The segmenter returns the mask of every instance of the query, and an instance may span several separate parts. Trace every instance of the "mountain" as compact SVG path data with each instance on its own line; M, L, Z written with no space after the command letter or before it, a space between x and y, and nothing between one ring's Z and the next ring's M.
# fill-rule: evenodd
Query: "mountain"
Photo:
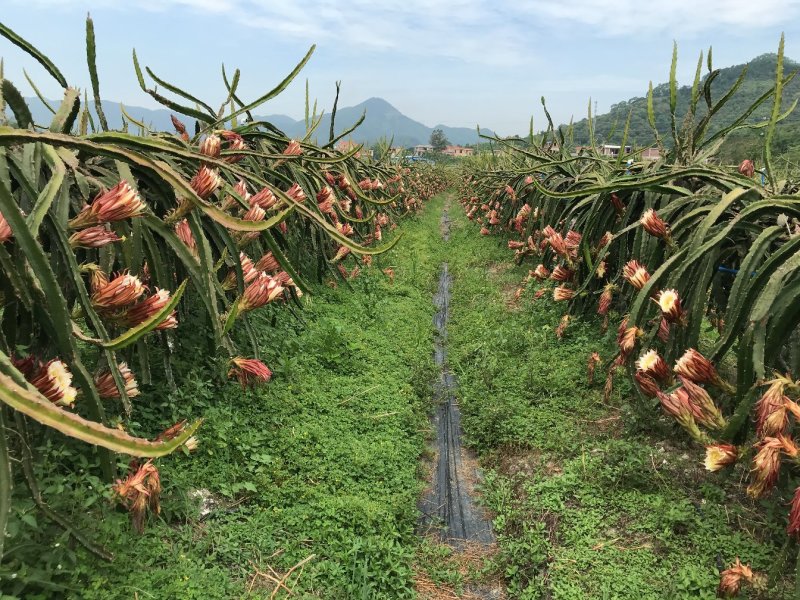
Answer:
M366 112L365 120L348 138L359 143L372 144L383 138L394 138L394 146L411 146L428 143L433 129L440 128L451 143L461 145L478 143L479 138L475 128L441 126L429 127L404 115L387 101L380 98L371 98L355 106L338 108L335 123L336 136L348 129ZM125 105L125 112L132 118L142 122L152 129L160 131L173 131L170 115L175 113L166 109L150 109ZM254 116L255 120L268 121L293 138L302 138L306 132L305 122L285 115ZM52 114L38 98L26 98L35 123L45 125L52 121ZM119 104L109 101L103 101L102 105L111 129L122 129L122 112ZM330 113L325 113L313 137L322 143L329 141ZM57 110L59 101L47 100L51 106ZM177 115L192 129L190 120ZM485 134L494 135L490 130L481 130Z
M737 91L713 118L709 133L714 132L733 122L747 110L758 98L772 87L775 81L777 54L765 54L755 58L745 65L737 65L720 69L711 84L712 101L716 102L734 85L746 65L747 71L743 82ZM592 118L597 141L620 144L628 112L632 114L627 142L640 146L654 143L654 136L647 119L647 101L645 95L614 104L607 113ZM667 144L671 142L669 107L669 83L662 83L653 89L653 102L657 128L662 139ZM781 151L793 146L794 134L800 131L800 110L796 110L777 127L776 134L776 150ZM735 133L726 143L721 153L738 151L742 158L747 155L741 143L748 146L747 151L752 153L751 142L757 142L761 134L757 129ZM691 86L678 87L676 123L680 127L688 110L691 96ZM782 106L785 111L800 95L800 76L784 87ZM574 138L577 145L589 143L588 121L584 119L574 123ZM763 122L769 118L772 108L772 99L764 103L750 115L747 121L751 123ZM787 58L784 62L784 75L800 68L800 64ZM707 112L705 101L701 92L696 118L702 118ZM701 82L701 91L709 75L705 74Z

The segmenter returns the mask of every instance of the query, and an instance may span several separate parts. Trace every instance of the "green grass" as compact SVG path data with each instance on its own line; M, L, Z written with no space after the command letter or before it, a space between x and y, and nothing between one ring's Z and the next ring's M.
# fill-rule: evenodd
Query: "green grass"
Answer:
M69 449L45 448L41 475L46 498L91 538L102 541L116 556L114 563L101 562L63 537L50 553L35 556L20 548L6 566L17 582L41 577L63 588L49 591L32 584L25 590L25 598L68 597L85 599L140 598L268 598L275 584L261 577L248 594L249 580L257 570L283 572L313 554L298 580L295 597L334 599L412 597L412 563L415 545L416 502L421 488L418 467L428 429L429 382L432 378L432 295L438 268L430 249L437 243L439 211L434 207L419 218L406 219L400 228L405 237L398 249L378 258L351 283L353 289L322 286L306 298L301 323L283 308L256 314L253 322L264 361L275 370L272 382L256 391L244 391L235 383L214 384L205 365L192 364L193 348L179 349L176 369L181 391L170 393L151 388L137 400L138 429L146 431L174 418L200 414L206 419L199 433L200 447L195 454L158 461L164 486L162 518L150 520L143 535L134 534L125 513L112 509L105 486L95 478L64 480L60 463L75 460ZM10 547L32 538L46 539L54 532L19 499ZM202 521L187 491L200 488L210 491L222 505ZM393 286L381 271L389 265L397 272Z
M501 238L481 236L456 204L451 212L456 218L448 254L454 281L449 338L450 361L459 378L461 404L466 436L488 469L483 488L484 501L494 512L500 552L494 560L504 573L510 598L613 599L715 598L719 564L729 565L737 556L764 573L774 568L766 598L789 598L790 573L780 554L786 535L770 516L787 510L776 502L764 502L767 511L744 497L738 484L747 466L740 466L733 473L712 475L702 471L703 448L687 443L685 436L652 405L643 406L620 376L609 403L603 401L604 370L598 369L599 382L590 387L585 370L590 352L598 350L605 359L612 356L615 330L602 335L598 322L572 322L561 341L554 336L562 311L549 294L534 301L532 287L514 304L513 293L532 265L514 266Z

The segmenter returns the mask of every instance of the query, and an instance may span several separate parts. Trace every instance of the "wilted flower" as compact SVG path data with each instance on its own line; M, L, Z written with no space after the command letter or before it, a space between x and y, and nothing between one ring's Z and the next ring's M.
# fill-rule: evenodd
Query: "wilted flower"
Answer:
M205 137L199 146L200 153L211 158L217 158L220 156L221 148L221 140L219 136L211 134Z
M4 216L0 212L0 245L10 240L13 236L10 226Z
M739 595L743 581L746 582L751 582L753 578L753 573L749 566L743 565L737 558L734 564L730 567L722 572L720 576L720 581L717 592L719 597L726 598L733 598Z
M613 238L613 234L609 231L606 231L599 241L598 244L598 249L602 249L610 243Z
M768 388L755 405L757 436L773 436L780 433L784 433L788 425L787 404L788 398L784 395L785 387L791 380L779 376L769 382Z
M653 398L657 397L660 391L660 387L655 379L646 373L640 370L636 370L634 377L642 393L649 397Z
M575 294L574 290L571 289L566 286L561 285L553 289L553 297L555 301L560 301L569 300L573 298Z
M110 243L116 242L121 240L116 233L105 227L105 225L95 225L74 233L70 236L69 241L71 248L99 248ZM0 229L2 229L2 223L0 223ZM2 231L0 231L0 236L2 236Z
M675 372L696 383L710 383L729 392L734 391L731 385L722 380L717 371L710 361L696 350L690 347L676 363L674 367Z
M604 260L599 262L595 271L596 276L600 279L604 278L606 274L607 270L607 262Z
M607 315L609 311L613 298L613 293L616 287L612 284L607 284L604 288L602 293L601 293L598 305L597 313L603 316Z
M281 295L284 289L277 281L265 273L261 272L246 288L239 304L239 311L244 312L258 308L274 300Z
M601 358L598 352L593 352L589 357L587 367L587 376L589 384L593 383L595 371L597 366L601 363Z
M334 207L336 199L332 190L329 186L325 186L317 193L316 198L319 210L323 213L335 218L336 214Z
M254 280L258 276L260 272L254 265L249 257L241 251L239 258L241 265L244 283L248 284ZM236 270L230 270L221 285L226 290L231 290L237 287Z
M175 232L178 237L187 247L194 258L199 259L199 251L194 237L187 219L183 219L175 225Z
M94 291L91 297L91 302L96 309L102 311L109 311L122 308L134 302L143 295L146 289L138 277L129 274L126 272L119 275Z
M733 464L737 461L739 454L738 448L730 444L711 444L706 447L706 456L704 462L705 467L708 471L715 472L729 465Z
M395 270L391 268L387 268L383 270L383 272L389 279L390 284L393 284L395 276Z
M146 510L149 506L151 511L157 515L160 511L159 497L161 490L160 479L157 468L153 465L152 460L149 460L140 467L136 461L131 462L130 473L125 480L118 480L113 488L123 504L130 511L133 525L137 532L142 533L143 529Z
M111 189L97 195L91 204L85 205L76 217L69 222L70 228L77 229L108 222L112 222L140 216L145 212L145 205L136 191L125 181L121 181Z
M661 239L666 240L670 240L670 232L669 225L662 219L658 216L655 210L651 208L644 212L640 220L642 227L650 234Z
M766 437L764 440L755 446L758 450L753 460L752 477L752 481L747 490L748 495L754 498L759 498L771 490L777 480L779 474L781 463L780 453L783 448L783 443L780 437Z
M210 196L223 184L218 172L204 165L203 165L192 179L190 185L197 195L202 199L206 199Z
M562 265L558 265L551 274L551 278L556 281L565 282L570 280L574 276L574 271Z
M657 394L663 409L669 414L674 417L679 424L688 432L693 439L706 443L707 438L699 429L697 425L697 420L703 420L703 415L699 408L691 402L686 391L682 388L679 388L670 394L666 394L660 391Z
M298 183L295 183L286 191L286 195L292 199L297 202L303 202L306 200L306 196L304 192Z
M557 338L560 339L564 336L565 331L569 324L570 319L570 315L566 314L562 316L559 324L556 329L555 332ZM519 288L520 296L523 288Z
M748 159L744 159L740 164L738 168L738 172L743 175L747 177L753 177L755 173L755 167L753 162Z
M101 398L112 399L120 398L120 394L110 370L106 369L95 377L94 382L98 394ZM138 385L134 376L126 362L118 364L118 368L125 384L125 390L127 397L131 398L139 395Z
M485 226L480 229L480 235L486 236L490 234L491 233L489 229Z
M268 253L262 256L256 263L255 268L257 271L261 271L272 272L277 271L281 268L280 265L274 256L272 252L268 252Z
M712 399L706 390L699 385L680 375L678 377L682 384L682 388L686 393L692 403L700 409L703 417L698 417L698 421L709 428L722 429L726 424L721 412Z
M283 154L289 156L294 156L302 154L302 148L299 142L295 140L290 140L286 148L284 149Z
M625 206L621 199L618 197L616 193L612 193L610 197L611 202L616 212L619 214L623 213L625 209Z
M669 289L660 291L655 300L661 310L664 319L671 323L684 321L684 312L682 308L680 298L676 290L672 289Z
M567 245L561 234L555 232L546 239L555 253L565 258L570 258L571 254L567 247Z
M526 243L523 241L519 241L509 240L507 245L509 249L513 250L517 250L525 247Z
M65 363L57 359L53 359L43 365L36 362L31 365L29 381L42 395L55 404L72 408L78 392L72 385L72 375Z
M170 115L171 120L174 127L176 131L184 141L189 141L189 136L186 129L185 125L174 115Z
M646 268L635 260L630 260L623 268L623 276L632 286L638 290L641 290L650 279L650 275Z
M533 273L536 278L542 280L547 279L550 275L550 271L542 264L540 264L534 269Z
M662 342L667 343L669 339L670 331L670 324L666 319L662 317L660 321L659 327L657 332L657 336Z
M234 357L231 361L231 368L228 374L229 377L236 377L243 387L252 387L258 384L269 382L271 378L272 374L271 370L262 362L256 359L249 359L241 357Z
M635 326L631 327L627 327L627 319L624 319L618 331L617 342L622 356L627 357L634 349L637 338L643 335L643 331L639 328Z
M158 288L157 287L155 293L144 300L133 306L117 317L119 323L125 326L132 327L141 324L160 312L170 303L171 296L169 291ZM176 311L173 310L155 329L162 330L177 328L178 324Z
M800 534L800 486L795 490L791 504L791 508L789 516L789 522L787 528L787 534L797 536Z
M666 381L670 379L670 372L669 367L657 351L651 349L642 354L636 362L637 369L644 373L661 381Z

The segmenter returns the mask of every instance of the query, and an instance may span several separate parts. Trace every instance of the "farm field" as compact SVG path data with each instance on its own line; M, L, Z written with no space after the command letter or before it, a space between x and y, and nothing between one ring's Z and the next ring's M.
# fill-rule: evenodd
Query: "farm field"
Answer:
M557 126L542 99L546 129L520 137L477 131L481 144L450 146L441 127L429 128L432 144L401 148L385 137L369 148L351 139L367 115L342 130L335 122L341 82L329 115L317 108L306 81L304 120L256 113L287 90L307 65L316 47L254 96L238 69L221 68L222 103L212 105L162 77L132 52L134 84L170 114L165 131L119 107L121 127L111 127L103 108L94 21L84 20L88 89L78 89L37 46L0 22L0 36L37 68L61 98L49 101L24 70L34 99L0 70L0 600L170 598L508 600L743 598L758 600L800 599L800 374L800 168L777 150L794 146L775 137L798 103L782 36L776 54L757 59L758 84L715 67L710 50L700 54L692 85L678 88L678 50L674 43L669 80L632 104L624 123L600 133L590 107L586 121ZM760 155L728 163L737 135L762 144ZM637 132L650 127L647 147L628 140L635 110ZM303 133L288 135L274 123L282 120ZM396 110L376 97L370 104Z

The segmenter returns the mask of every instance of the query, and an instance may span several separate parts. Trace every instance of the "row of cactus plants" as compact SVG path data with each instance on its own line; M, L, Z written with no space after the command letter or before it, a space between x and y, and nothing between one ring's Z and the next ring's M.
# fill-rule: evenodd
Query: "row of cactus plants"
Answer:
M131 510L135 527L141 529L146 510L158 511L159 473L152 459L182 448L194 449L200 420L171 424L153 441L126 433L140 382L151 383L150 363L154 354L165 357L165 376L170 378L169 357L191 302L193 325L208 329L211 356L225 356L220 371L248 386L269 381L272 372L261 359L249 315L253 311L297 304L311 282L355 276L359 268L400 240L384 241L382 233L446 184L437 173L360 160L356 150L337 152L333 135L323 143L313 142L319 115L308 116L308 132L302 140L290 139L270 123L255 120L252 111L285 89L309 60L313 47L294 70L273 89L251 103L240 99L238 69L230 79L223 73L225 99L218 110L140 66L134 51L134 68L142 89L173 112L174 132L156 132L128 117L122 131L110 131L100 102L93 23L87 18L86 36L87 56L95 112L49 58L1 23L0 33L34 59L63 87L63 99L48 124L36 123L17 86L0 76L0 365L0 557L15 478L11 465L20 463L32 489L28 436L57 436L53 430L99 447L102 472L109 484L117 477L114 452L136 457L127 476L114 484L120 502ZM70 530L77 540L104 557L109 555L78 532ZM148 85L144 73L177 99L169 99ZM69 530L69 525L49 510L47 514Z
M567 309L555 332L564 335L572 318L599 316L604 329L616 313L618 352L612 357L589 356L590 371L607 366L606 392L610 392L615 372L630 376L645 414L655 415L658 405L706 449L705 467L714 472L738 462L750 462L748 494L757 499L775 491L791 503L786 530L792 540L800 534L800 498L796 468L800 450L793 434L800 415L800 347L797 340L800 317L800 196L794 182L779 178L772 165L770 142L776 126L795 107L782 102L782 88L796 75L783 73L783 43L780 39L775 85L739 118L707 136L710 121L741 85L745 74L717 100L711 96L715 75L709 50L706 77L701 77L702 55L698 65L687 116L676 115L676 52L673 56L670 83L672 142L668 145L656 128L649 91L650 121L663 157L655 161L642 160L638 150L626 155L626 128L619 157L604 157L595 146L575 152L569 129L549 127L544 137L522 148L495 137L491 142L502 149L494 158L468 168L464 174L462 205L484 234L510 234L508 245L518 263L531 260L531 269L517 295L532 287L537 298L548 292ZM766 127L762 180L749 156L737 167L717 164L713 156L728 133L744 127ZM722 574L719 592L724 597L735 597L743 585L759 583L750 569L738 562ZM773 102L770 121L753 125L746 118L764 102Z

